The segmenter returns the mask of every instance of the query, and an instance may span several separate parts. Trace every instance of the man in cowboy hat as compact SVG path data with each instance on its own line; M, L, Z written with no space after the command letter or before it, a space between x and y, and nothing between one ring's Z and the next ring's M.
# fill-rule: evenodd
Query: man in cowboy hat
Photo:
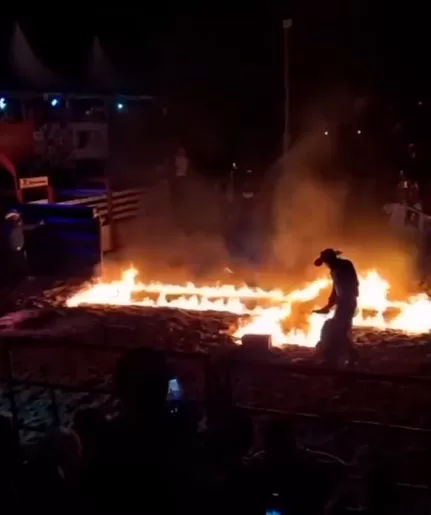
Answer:
M335 310L333 318L325 322L321 332L321 339L319 345L328 359L333 360L338 360L340 353L346 354L349 361L355 360L356 354L351 337L352 323L357 307L357 299L359 292L359 283L357 274L354 265L350 260L344 259L339 257L342 252L329 248L322 251L314 263L316 267L324 264L329 268L333 284L333 288L327 303L323 308L315 311L315 313L322 314L328 314L333 307Z

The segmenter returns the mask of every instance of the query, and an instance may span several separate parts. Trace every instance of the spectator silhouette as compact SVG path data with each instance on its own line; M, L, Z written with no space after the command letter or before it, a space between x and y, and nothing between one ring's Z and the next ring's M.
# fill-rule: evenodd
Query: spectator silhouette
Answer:
M74 476L79 468L82 452L81 442L76 432L71 429L59 428L45 435L40 444L41 455L46 462L58 467L62 477L68 479Z
M80 410L75 414L74 421L74 429L79 437L82 448L82 457L84 464L90 463L97 459L101 452L103 452L104 441L106 437L107 427L107 421L103 412L96 408L85 408Z
M118 361L114 379L116 392L121 402L122 412L122 419L130 427L138 427L142 425L147 428L151 425L158 425L166 414L166 403L170 373L164 355L152 349L146 348L141 348L129 352Z
M393 475L390 463L386 463L380 456L374 456L375 463L369 472L366 478L366 489L368 500L368 509L367 513L370 515L383 515L397 513L400 503L399 492L396 487L396 481Z
M253 459L251 465L252 470L251 479L252 483L250 490L253 494L256 513L263 510L276 510L297 515L321 513L326 501L329 496L329 492L325 491L325 499L319 490L323 475L318 462L311 454L298 447L289 422L284 419L271 421L264 430L264 451Z
M76 507L74 503L73 486L79 467L81 448L79 438L74 431L62 427L46 434L37 445L34 452L25 467L23 499L25 503L25 512L32 510L36 506L48 513L58 513L59 509L64 513L74 513ZM49 488L49 496L47 496L47 488Z
M288 463L297 460L300 452L297 446L296 440L291 429L290 423L286 420L276 420L269 423L265 429L264 434L264 458L267 463L271 464Z
M9 476L14 475L19 468L20 461L19 458L19 449L13 428L12 420L9 416L0 415L0 453L1 457L0 462L0 474L4 472Z
M6 416L0 415L0 494L2 501L2 507L5 513L18 513L20 508L19 501L19 497L17 488L20 478L20 464L19 451L14 432L11 418Z
M252 420L244 411L237 409L233 409L224 417L224 422L219 439L217 448L224 481L224 503L225 505L221 511L231 513L239 513L244 512L249 513L251 508L248 504L249 495L248 488L248 473L245 459L253 444L253 424Z
M224 461L227 466L242 466L243 460L253 443L253 424L251 418L245 413L238 409L233 409L225 417L219 440L220 449L217 451L224 457Z
M118 361L114 377L115 388L121 403L121 414L109 423L106 438L105 450L92 468L93 472L87 475L87 481L83 481L82 489L83 501L96 513L140 513L146 511L150 513L174 513L179 504L177 500L177 492L181 491L182 470L178 458L178 440L174 431L166 400L170 375L169 369L163 354L151 349L141 348L129 352Z

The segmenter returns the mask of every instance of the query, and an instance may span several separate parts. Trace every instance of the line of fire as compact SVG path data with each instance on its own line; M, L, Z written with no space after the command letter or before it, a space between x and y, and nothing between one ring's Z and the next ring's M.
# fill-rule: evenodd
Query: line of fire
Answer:
M64 89L47 89L35 91L5 89L0 92L0 168L2 218L12 227L4 248L12 241L18 252L4 252L4 283L29 277L91 280L91 284L74 291L64 302L67 307L102 305L177 308L193 311L214 311L236 315L236 322L227 332L233 340L264 348L294 344L307 347L316 347L328 315L312 311L328 292L330 282L320 271L312 281L299 273L295 265L280 267L274 257L275 238L267 220L277 197L278 184L269 195L267 183L244 162L232 162L227 173L215 180L205 179L192 170L187 152L181 144L173 143L169 102L149 95L125 93L113 84L102 93L71 92ZM385 271L359 265L353 325L418 334L429 331L431 317L422 314L431 310L431 304L424 292L416 291L402 298L393 296ZM406 197L418 188L401 176L399 199L381 209L386 224L419 240L429 233L430 218L417 202ZM291 239L282 245L284 253L294 261L310 248L312 233L299 242ZM16 60L29 51L18 27L15 33ZM56 80L33 61L32 71L38 67L39 84L55 84ZM285 205L286 213L277 219L287 227L295 217ZM270 286L261 281L269 267L272 271ZM100 57L100 43L96 42L95 55ZM163 282L168 268L170 281ZM163 260L167 264L161 273ZM25 66L16 66L22 72Z
M431 513L429 461L431 422L429 411L431 356L431 219L422 169L429 169L430 104L427 95L413 101L415 53L410 53L406 10L390 36L366 28L378 23L363 1L345 10L337 3L337 17L326 2L324 7L295 8L299 21L268 19L248 8L246 17L174 16L166 8L160 18L125 9L68 10L69 28L40 16L25 26L47 58L56 43L52 66L70 78L59 77L37 58L19 25L14 25L9 50L11 78L0 73L0 504L5 514L41 509L50 513L77 513L83 506L95 513L259 513L269 515L313 513L409 513ZM405 110L427 123L424 140L409 135L391 107L403 74L414 106ZM365 65L379 74L393 93L385 99L382 86L366 93ZM378 40L399 70L391 77L379 63ZM313 66L323 75L340 77L331 92L313 73ZM344 91L350 74L361 86ZM119 74L121 64L136 78L127 80ZM104 52L104 43L116 59L118 70ZM355 41L361 59L348 57ZM346 26L347 11L359 33ZM316 46L314 63L307 47ZM73 51L73 64L62 54Z

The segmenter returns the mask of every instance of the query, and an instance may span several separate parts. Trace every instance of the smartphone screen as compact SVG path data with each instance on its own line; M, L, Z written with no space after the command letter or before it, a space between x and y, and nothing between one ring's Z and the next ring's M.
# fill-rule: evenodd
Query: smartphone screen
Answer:
M183 398L183 391L181 386L177 378L172 378L169 382L168 388L167 401L170 402L177 402L182 400Z
M282 512L279 508L272 507L271 509L267 508L265 511L265 515L285 515L284 509ZM279 493L274 492L271 497L273 498L270 503L270 505L274 506L278 506L279 503L277 501L279 497Z

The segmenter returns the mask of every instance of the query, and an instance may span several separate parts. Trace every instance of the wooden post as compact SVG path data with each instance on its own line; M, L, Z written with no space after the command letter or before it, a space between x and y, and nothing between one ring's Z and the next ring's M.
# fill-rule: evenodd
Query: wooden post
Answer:
M15 185L16 195L18 203L23 204L24 202L24 198L23 191L20 185L20 179L16 176L15 175L14 182L15 180Z
M107 198L107 212L108 210L107 220L109 224L110 231L111 249L116 250L118 243L117 233L115 225L114 214L113 197L112 193L111 172L110 174L109 164L105 161L104 168L104 179ZM109 150L109 137L110 109L111 107L108 100L105 103L105 111L107 126L107 144Z
M105 169L105 184L107 200L107 220L109 224L111 247L114 251L117 247L117 241L115 223L114 216L113 199L111 183L109 175L106 172L106 167Z
M51 182L51 178L49 176L48 178L48 183L47 190L48 202L51 203L55 203L55 190Z
M99 228L99 259L100 263L99 266L99 278L103 278L105 270L104 267L104 254L103 249L102 228L102 220L100 216L98 216Z

